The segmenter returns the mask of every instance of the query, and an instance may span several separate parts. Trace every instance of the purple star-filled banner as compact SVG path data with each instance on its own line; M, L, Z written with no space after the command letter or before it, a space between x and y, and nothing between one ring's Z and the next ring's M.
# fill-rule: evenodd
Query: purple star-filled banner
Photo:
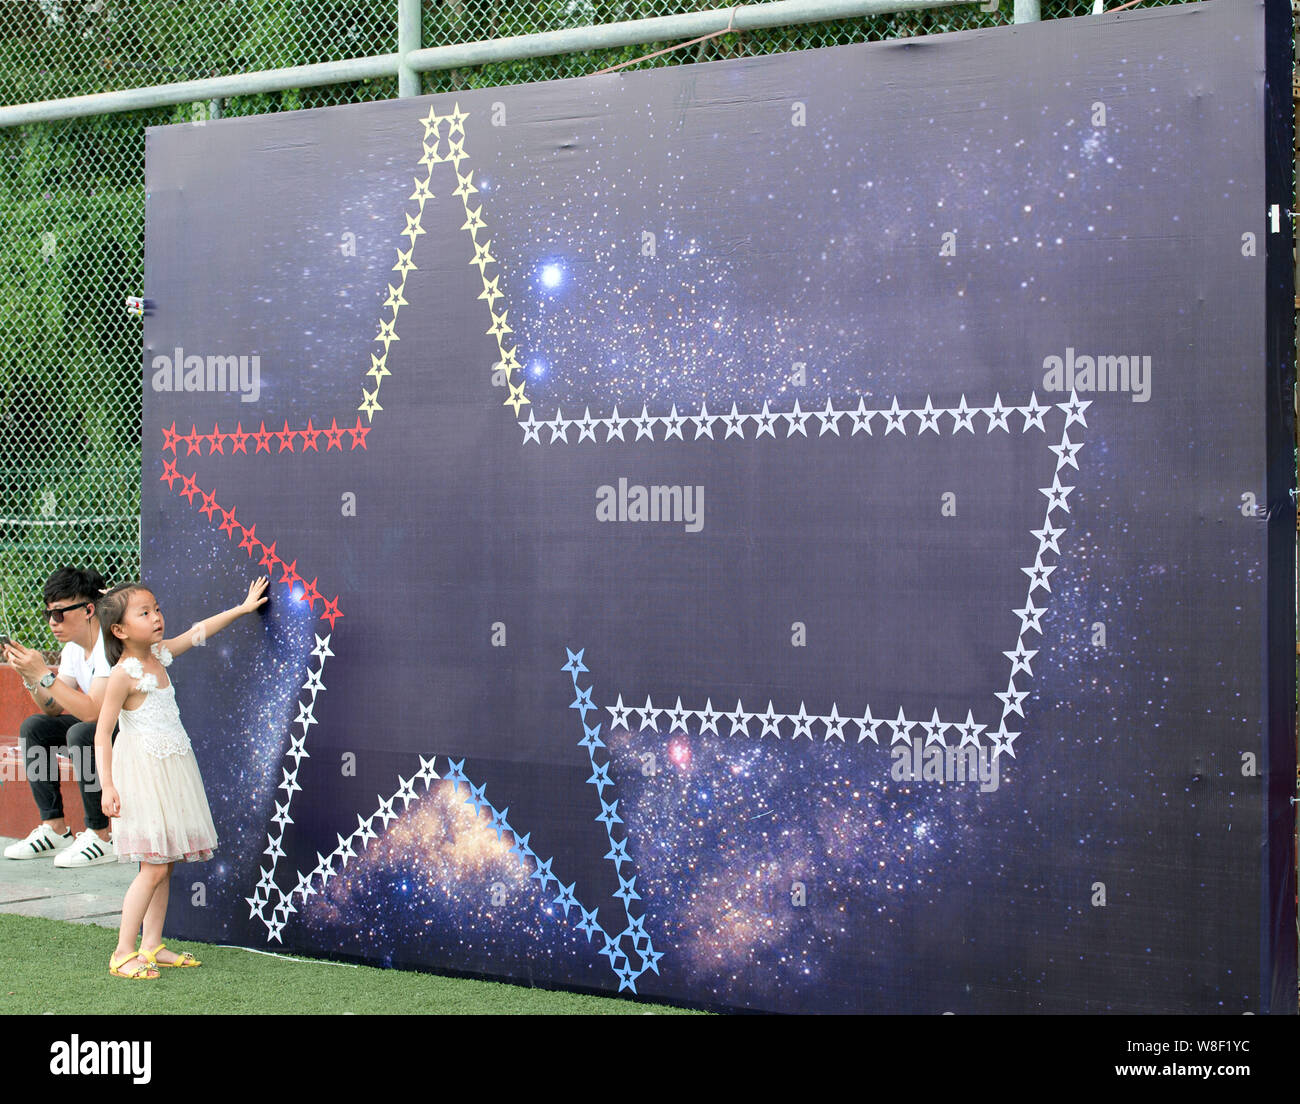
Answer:
M1294 880L1289 871L1295 670L1283 652L1293 558L1288 392L1289 228L1269 214L1276 192L1263 4L1218 0L1202 5L148 131L143 568L173 626L235 602L252 575L271 575L271 603L176 664L178 702L198 755L222 843L211 863L181 869L168 926L194 939L733 1008L844 1011L1294 1011Z

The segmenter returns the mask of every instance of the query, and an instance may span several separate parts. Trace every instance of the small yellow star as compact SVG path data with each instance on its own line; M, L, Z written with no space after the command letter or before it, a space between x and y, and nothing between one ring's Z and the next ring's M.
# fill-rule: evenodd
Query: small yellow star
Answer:
M374 392L368 392L363 389L363 393L364 399L357 409L367 415L368 421L373 421L373 413L384 408L377 402L378 388L377 386Z
M372 367L366 375L374 376L376 381L376 394L383 377L392 373L386 368L386 363L387 349L382 356L377 356L371 353Z
M396 287L388 285L389 294L383 305L392 308L394 313L394 320L396 319L397 311L400 306L408 304L403 295L404 286L404 282Z
M449 132L449 136L456 131L460 131L462 135L464 134L463 122L468 117L468 113L461 112L458 103L456 103L451 114L445 117L450 121Z
M480 204L480 207L471 211L466 205L467 221L462 225L461 229L470 231L472 236L476 236L478 231L485 228L485 224L481 217L481 212L482 208Z
M427 143L424 144L424 155L417 164L428 168L431 173L432 166L448 159L438 153L438 142L431 145Z
M455 141L449 140L448 144L449 146L448 152L442 160L452 162L459 173L459 162L469 156L463 149L463 144L464 138Z
M395 333L395 317L393 320L380 322L380 331L374 341L383 341L385 345L385 355L386 357L391 342L401 340Z
M490 310L494 307L495 299L503 296L498 287L500 276L495 276L489 281L484 274L483 278L484 290L477 298L487 300Z
M481 274L485 275L485 266L490 263L494 263L495 259L490 253L490 249L492 242L490 240L485 243L475 243L475 256L469 263L480 267Z
M518 414L521 406L526 404L530 404L530 400L524 396L525 383L522 380L518 385L510 384L510 392L508 397L503 404L512 406L516 415Z
M418 268L411 261L412 248L404 252L398 249L398 263L393 266L393 271L400 271L404 279L409 272Z
M407 213L405 216L407 225L401 236L409 236L412 246L416 237L426 233L423 229L420 223L420 215L413 217Z
M508 377L512 375L514 370L521 367L520 363L517 357L516 348L513 346L506 348L500 345L501 359L500 364L505 370Z
M433 107L431 107L428 116L421 120L425 128L425 140L432 134L436 135L439 126L443 120L449 118L448 116L440 115L436 113Z
M493 312L492 315L493 323L490 329L486 333L490 336L495 336L499 338L508 333L512 333L513 329L506 324L507 310L498 315Z
M434 194L430 191L428 187L431 177L427 177L423 181L413 177L416 189L408 199L419 201L422 214L424 203L428 200L434 198Z
M477 193L478 189L472 185L473 169L469 173L462 175L457 172L458 180L458 187L452 192L453 196L466 200L470 194Z

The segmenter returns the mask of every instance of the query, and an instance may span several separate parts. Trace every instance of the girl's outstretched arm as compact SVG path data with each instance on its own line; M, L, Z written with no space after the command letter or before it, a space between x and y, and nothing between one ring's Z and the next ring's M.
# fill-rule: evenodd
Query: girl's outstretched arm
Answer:
M193 646L203 644L207 637L215 634L245 614L253 612L268 600L265 594L269 581L267 577L259 577L250 586L244 602L195 624L186 633L161 642L173 656L182 654Z
M122 667L114 667L108 679L103 704L99 713L94 741L96 766L101 786L101 809L108 818L120 815L120 799L112 780L112 733L117 724L121 708L132 687L132 679Z

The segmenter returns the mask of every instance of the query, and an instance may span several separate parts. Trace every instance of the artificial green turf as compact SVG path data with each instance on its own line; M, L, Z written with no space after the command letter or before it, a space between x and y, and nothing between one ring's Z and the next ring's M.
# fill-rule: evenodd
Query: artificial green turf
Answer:
M0 1013L9 1014L130 1014L510 1014L678 1014L687 1010L657 1004L526 988L507 984L448 978L429 974L270 956L236 948L181 941L176 947L194 952L204 965L194 969L164 969L157 980L127 981L108 974L108 961L117 933L97 926L0 913Z

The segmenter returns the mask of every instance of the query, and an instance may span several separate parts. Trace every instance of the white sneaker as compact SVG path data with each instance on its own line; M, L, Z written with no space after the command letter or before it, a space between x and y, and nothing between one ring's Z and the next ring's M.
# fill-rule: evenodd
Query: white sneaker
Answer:
M93 830L87 829L78 835L72 843L61 850L54 860L54 866L62 868L83 868L118 861L114 841L103 841Z
M21 860L47 857L70 846L74 840L70 828L61 836L42 822L23 839L5 848L5 858Z

